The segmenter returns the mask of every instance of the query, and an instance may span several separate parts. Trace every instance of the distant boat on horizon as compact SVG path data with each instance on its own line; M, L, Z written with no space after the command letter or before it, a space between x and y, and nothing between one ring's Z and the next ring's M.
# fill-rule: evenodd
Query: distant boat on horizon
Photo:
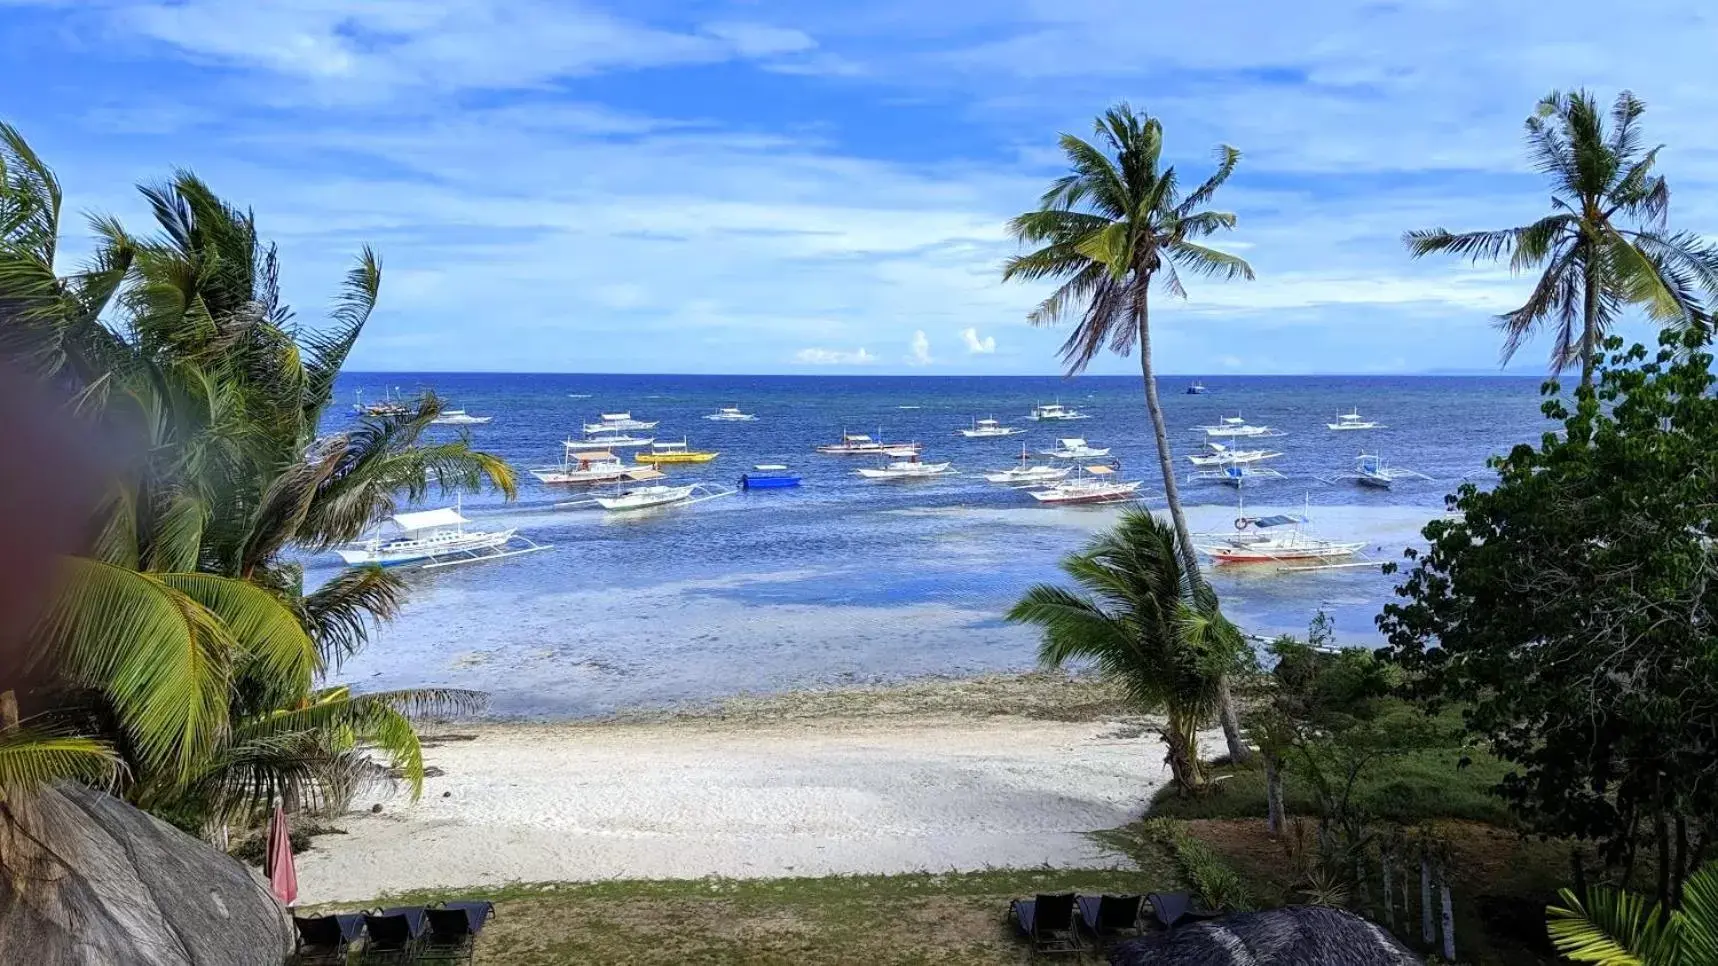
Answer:
M1207 389L1201 381L1195 381L1187 386L1185 390L1185 394L1192 394L1194 395L1207 393Z

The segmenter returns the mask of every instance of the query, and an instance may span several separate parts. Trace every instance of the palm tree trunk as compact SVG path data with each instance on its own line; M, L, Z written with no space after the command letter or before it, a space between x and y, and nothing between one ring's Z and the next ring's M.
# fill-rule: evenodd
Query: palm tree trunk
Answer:
M1598 325L1599 293L1595 271L1589 259L1584 272L1584 314L1581 341L1582 370L1580 386L1586 388L1592 385L1594 364L1593 360L1598 338L1597 325Z
M1285 818L1283 800L1283 782L1281 772L1281 763L1275 754L1263 754L1263 760L1267 794L1267 824L1269 834L1273 836L1280 834L1285 824Z
M1132 309L1140 348L1140 361L1147 406L1155 438L1167 505L1190 584L1197 590L1204 583L1198 555L1193 545L1178 491L1172 453L1155 380L1150 342L1147 280L1135 287ZM1217 682L1219 716L1231 762L1243 764L1251 760L1251 751L1242 739L1238 717L1227 674L1223 674Z
M1172 713L1161 732L1161 737L1167 747L1166 759L1170 767L1174 782L1182 791L1196 791L1202 787L1204 782L1197 753L1196 731L1178 715Z

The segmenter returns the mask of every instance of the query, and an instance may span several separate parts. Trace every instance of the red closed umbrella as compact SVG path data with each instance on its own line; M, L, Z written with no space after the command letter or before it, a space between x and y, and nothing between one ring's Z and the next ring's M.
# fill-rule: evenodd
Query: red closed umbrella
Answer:
M298 892L296 874L287 821L283 808L278 804L274 810L267 833L266 870L272 891L283 904L290 906L295 902Z

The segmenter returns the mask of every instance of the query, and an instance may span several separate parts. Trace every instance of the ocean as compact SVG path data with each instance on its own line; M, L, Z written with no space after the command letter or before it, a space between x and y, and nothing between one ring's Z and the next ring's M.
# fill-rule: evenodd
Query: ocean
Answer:
M491 492L462 498L463 513L484 528L515 527L553 551L409 575L412 596L403 613L333 676L366 689L437 686L485 689L496 717L569 718L802 687L881 683L913 677L1027 670L1035 665L1036 635L1000 619L1027 586L1058 579L1057 563L1115 517L1115 508L1044 508L1022 492L985 483L979 473L1011 467L1023 443L1035 453L1070 435L1112 448L1124 479L1143 479L1147 507L1164 506L1140 380L1126 377L835 377L345 373L326 430L350 425L349 400L432 389L451 405L495 420L468 430L476 445L507 459L519 472L519 497L510 504ZM1550 429L1539 411L1537 377L1208 377L1205 395L1185 395L1186 378L1167 377L1160 384L1179 473L1207 441L1195 428L1236 414L1287 434L1259 442L1286 455L1270 464L1286 476L1244 489L1246 514L1307 510L1316 536L1364 542L1373 561L1397 560L1462 479L1491 480L1487 459ZM721 452L712 463L668 468L673 479L731 486L754 463L786 463L805 478L800 488L746 492L689 506L628 515L555 507L589 492L541 485L526 471L559 462L562 442L604 411L661 421L648 435ZM1372 621L1398 580L1372 567L1293 573L1229 566L1209 570L1227 615L1255 635L1301 633L1321 609L1334 620L1339 643L1370 646L1381 642ZM853 470L878 460L813 452L845 431L923 443L926 461L952 461L954 477L892 483L861 480ZM1238 513L1236 490L1201 480L1181 487L1194 529L1227 530ZM1362 448L1426 475L1383 492L1340 479ZM966 439L956 430L990 416L1029 432L998 439ZM1092 417L1067 423L1027 421L1034 404L1059 401ZM1353 408L1387 428L1357 433L1329 432L1324 424ZM330 553L307 561L308 583L336 574L340 561ZM753 422L722 423L701 418L727 405L758 415ZM454 497L431 496L424 506L452 505Z

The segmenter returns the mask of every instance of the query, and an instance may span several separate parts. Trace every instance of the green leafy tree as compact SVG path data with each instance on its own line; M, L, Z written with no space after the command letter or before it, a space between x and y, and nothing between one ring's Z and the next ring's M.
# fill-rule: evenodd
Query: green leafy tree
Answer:
M1592 887L1584 898L1567 889L1559 892L1563 905L1548 908L1548 933L1559 952L1574 962L1616 966L1709 966L1718 962L1718 864L1704 866L1688 879L1681 907L1669 912L1649 897L1610 887Z
M1180 272L1225 279L1253 278L1252 268L1242 259L1198 241L1235 226L1236 215L1204 207L1233 172L1241 153L1228 145L1218 148L1218 169L1190 192L1184 192L1175 167L1162 165L1162 123L1122 103L1106 112L1095 124L1097 145L1065 133L1059 141L1071 169L1043 194L1039 209L1015 217L1009 228L1019 242L1035 249L1007 261L1004 280L1056 280L1060 285L1028 317L1034 325L1053 325L1072 315L1078 320L1060 352L1069 375L1083 371L1105 347L1124 356L1138 348L1147 409L1155 439L1166 497L1189 582L1203 583L1178 491L1174 462L1155 379L1151 346L1150 297L1153 287L1174 297L1186 298ZM1219 683L1221 718L1231 759L1245 762L1251 753L1243 742L1226 675Z
M1440 251L1468 257L1474 261L1508 259L1512 271L1540 270L1539 279L1525 304L1497 317L1504 334L1503 361L1546 325L1555 326L1551 365L1555 373L1580 364L1582 386L1591 384L1593 361L1608 329L1628 304L1639 305L1659 321L1694 319L1701 313L1695 286L1718 292L1718 271L1712 250L1692 233L1670 233L1664 228L1670 193L1663 176L1653 173L1659 147L1645 148L1639 123L1646 106L1630 92L1619 93L1611 109L1609 129L1592 93L1580 91L1548 93L1525 123L1531 164L1551 180L1553 212L1529 225L1508 229L1452 233L1442 228L1407 232L1403 240L1415 258Z
M1608 860L1631 872L1638 846L1654 851L1660 902L1670 904L1718 832L1718 636L1718 583L1714 583L1714 539L1718 532L1718 406L1705 333L1674 329L1663 332L1656 357L1612 339L1595 389L1577 392L1572 408L1548 382L1542 411L1563 428L1494 461L1500 479L1492 490L1464 484L1452 501L1460 516L1427 524L1425 552L1407 552L1412 566L1378 621L1389 643L1383 653L1407 672L1408 687L1434 710L1448 703L1460 708L1470 736L1515 767L1497 789L1521 818L1542 833L1599 841Z
M1190 580L1177 550L1174 530L1145 511L1128 510L1112 531L1096 537L1084 551L1067 556L1061 566L1078 590L1043 584L1032 586L1006 616L1009 621L1037 626L1044 633L1038 657L1044 665L1058 668L1073 660L1090 660L1104 677L1119 684L1144 711L1163 711L1167 718L1160 731L1174 780L1185 791L1204 785L1196 732L1217 710L1219 680L1246 646L1239 632L1222 616L1208 585Z

